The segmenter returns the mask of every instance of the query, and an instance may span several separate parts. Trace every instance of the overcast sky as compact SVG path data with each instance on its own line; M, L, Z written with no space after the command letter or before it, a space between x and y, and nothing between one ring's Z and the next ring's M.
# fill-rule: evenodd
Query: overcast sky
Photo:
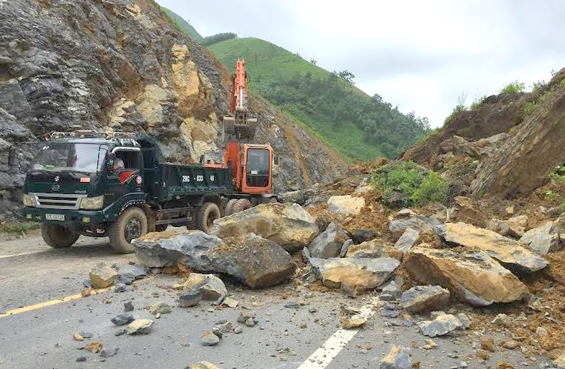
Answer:
M221 32L235 32L240 37L257 37L274 43L292 52L298 52L306 61L314 57L320 66L330 71L346 69L356 75L356 85L370 95L377 93L404 112L415 111L416 115L429 117L432 126L440 126L456 104L459 95L465 94L467 106L478 96L496 94L506 83L516 80L526 83L528 89L534 81L550 79L552 71L565 67L565 1L555 0L479 0L467 1L439 0L389 1L351 0L345 1L323 0L231 0L180 1L176 0L157 0L160 4L166 6L189 21L204 37Z

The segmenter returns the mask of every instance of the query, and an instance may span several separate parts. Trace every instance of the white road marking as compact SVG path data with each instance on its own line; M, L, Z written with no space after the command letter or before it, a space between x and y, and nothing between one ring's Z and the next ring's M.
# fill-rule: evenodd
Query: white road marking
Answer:
M358 329L351 330L339 329L318 349L301 365L296 369L322 369L329 365L330 363L351 340L358 333ZM361 308L360 313L356 316L368 319L375 313L374 307L375 308L378 301L378 297L373 297L369 303Z

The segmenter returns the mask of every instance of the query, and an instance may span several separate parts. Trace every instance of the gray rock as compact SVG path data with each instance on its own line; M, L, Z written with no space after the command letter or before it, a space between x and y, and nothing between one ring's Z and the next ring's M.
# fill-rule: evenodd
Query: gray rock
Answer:
M146 240L137 239L132 242L137 247L136 256L144 265L153 266L167 266L179 263L199 272L211 272L231 275L253 288L268 287L282 282L290 278L294 273L296 266L290 255L276 243L260 237L252 233L236 238L227 238L223 241L219 238L200 231L189 231L184 234L176 235L170 238Z
M380 362L379 369L412 369L412 360L409 354L409 350L405 348L398 346L394 346L384 358Z
M80 334L79 335L86 339L89 339L93 337L93 334L89 332L86 332L82 331L78 333Z
M242 328L238 326L239 327L235 327L234 330L234 334L241 334L243 332Z
M457 319L458 319L461 325L460 329L465 330L469 329L472 323L471 319L465 314L463 313L458 313L457 315Z
M143 334L147 334L151 332L153 327L154 321L149 319L136 319L128 325L127 329L127 333L130 335Z
M130 301L124 303L124 311L126 312L130 312L134 310L134 306L132 302Z
M205 331L201 338L201 342L203 346L214 346L218 344L220 340L220 338L214 334L208 331Z
M423 311L436 310L445 306L448 304L450 296L450 291L439 286L416 286L402 293L401 300L401 304L404 309L412 313L415 313Z
M360 243L369 241L377 237L377 235L374 231L366 229L360 228L353 230L353 234L352 237L355 244L360 244Z
M250 318L245 321L245 325L249 327L254 327L256 325L256 321L252 318Z
M325 286L336 288L340 287L354 290L360 292L365 290L377 288L387 281L388 279L400 264L398 260L391 258L378 258L374 259L354 258L335 258L329 259L309 258L311 270L322 282Z
M228 292L222 280L214 275L210 274L205 274L191 273L187 281L185 282L183 290L185 292L193 292L197 290L202 290L202 299L215 301L226 297Z
M87 358L83 356L81 356L77 358L76 361L77 362L86 362Z
M382 294L390 295L394 300L395 300L401 297L402 293L402 292L395 280L389 282L386 286L384 286L382 290Z
M401 210L397 212L397 218L404 219L408 219L413 217L416 216L416 212L415 214L411 209L405 208L406 209L401 209Z
M431 313L430 311L430 316L431 320L435 320L438 317L442 315L446 315L447 314L443 311L432 311Z
M121 326L126 325L134 321L135 319L131 313L123 313L111 319L111 322L117 326Z
M118 273L117 280L129 286L134 280L138 279L147 275L147 269L136 265L125 264L127 265L121 265L117 266L117 271Z
M118 282L114 284L116 285L115 286L114 291L116 293L122 293L126 291L127 289L126 285L124 283Z
M237 320L240 323L244 323L250 319L252 319L254 320L256 316L256 314L254 311L250 310L241 310Z
M182 293L179 297L179 301L178 306L184 308L192 307L198 305L202 300L202 291L200 290L196 290L194 291Z
M232 323L230 322L225 322L219 327L219 331L223 334L229 333L233 332L234 328Z
M346 232L339 225L334 222L329 224L326 230L318 235L310 244L308 248L312 257L321 258L331 258L339 255L343 245L349 238Z
M167 303L161 302L155 302L150 306L149 311L150 313L154 315L161 314L167 314L172 312L172 308Z
M115 356L118 353L119 349L120 348L117 347L113 348L103 348L100 352L100 356L104 358L107 358Z
M341 248L339 256L341 257L345 257L350 246L353 242L353 240L351 239L347 239L343 244Z
M418 325L424 335L431 337L442 336L447 334L461 327L460 321L454 315L448 314L438 316L435 320L431 321L426 321L418 323Z
M395 239L399 239L403 235L406 230L410 228L417 231L421 231L426 225L425 222L415 217L408 219L394 219L389 222L389 229L392 233Z
M520 242L525 245L536 254L543 256L550 252L555 252L561 250L560 237L557 226L553 222L549 221L543 225L527 232L520 238Z
M419 240L420 232L411 228L407 228L404 232L400 238L397 241L394 246L395 248L400 250L404 253L408 253L415 244Z

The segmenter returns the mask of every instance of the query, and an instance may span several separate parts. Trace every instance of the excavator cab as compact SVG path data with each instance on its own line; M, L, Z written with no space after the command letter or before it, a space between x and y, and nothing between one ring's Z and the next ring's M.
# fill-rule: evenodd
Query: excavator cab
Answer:
M273 160L272 148L268 145L259 145L243 144L243 151L245 155L243 176L242 181L242 192L251 194L266 193L271 193L272 164Z

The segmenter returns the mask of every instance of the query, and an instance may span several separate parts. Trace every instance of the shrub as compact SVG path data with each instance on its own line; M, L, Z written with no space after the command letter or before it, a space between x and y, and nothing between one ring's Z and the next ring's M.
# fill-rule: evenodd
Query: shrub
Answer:
M477 98L474 101L471 105L470 108L470 110L475 110L484 102L487 97L485 94L484 96Z
M428 171L421 167L411 162L393 163L378 169L372 176L372 184L383 192L383 203L391 207L402 207L423 205L430 202L445 202L448 190L448 183L436 173Z
M519 93L524 92L525 88L525 83L519 82L520 81L515 81L510 83L503 87L503 88L500 93Z
M546 86L546 82L543 80L539 80L541 81L534 82L532 85L532 92L535 93L542 89L542 88Z
M458 102L457 104L450 115L446 118L444 122L444 126L448 125L452 122L456 115L463 111L467 110L466 104L465 103L466 99L466 95L465 93L461 93L458 97Z

